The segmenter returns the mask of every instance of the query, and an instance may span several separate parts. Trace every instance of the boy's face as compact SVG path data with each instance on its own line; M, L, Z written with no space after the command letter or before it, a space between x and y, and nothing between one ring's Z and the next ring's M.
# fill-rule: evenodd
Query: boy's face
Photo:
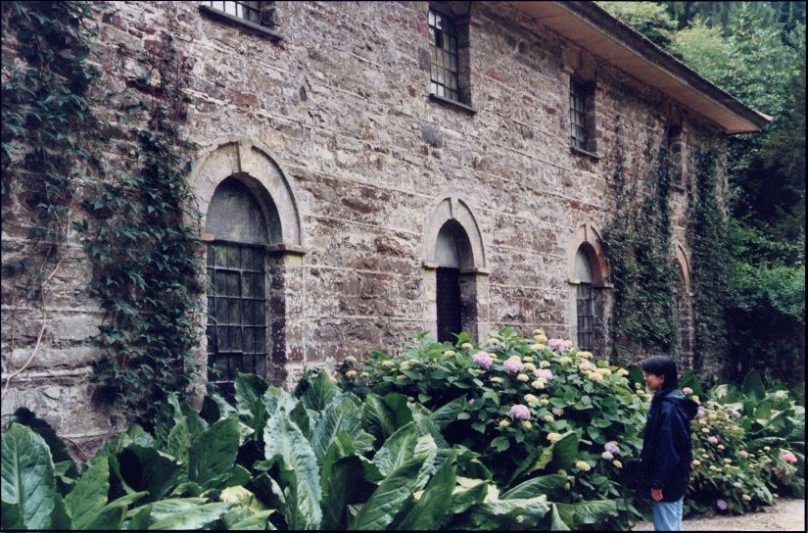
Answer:
M644 380L646 385L650 391L657 391L661 389L663 385L664 381L664 377L653 373L645 372L644 375Z

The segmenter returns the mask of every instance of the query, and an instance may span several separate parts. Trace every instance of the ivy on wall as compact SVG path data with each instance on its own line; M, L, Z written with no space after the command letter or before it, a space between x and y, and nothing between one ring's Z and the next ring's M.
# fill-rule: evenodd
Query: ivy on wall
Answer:
M115 10L115 5L92 5L81 2L11 2L4 4L3 31L13 27L26 67L15 69L8 84L14 105L2 118L10 121L9 135L3 134L3 169L4 221L6 217L5 198L17 181L39 224L34 229L53 242L63 241L69 213L74 208L72 228L78 232L93 268L90 290L105 313L97 341L108 355L95 365L95 380L132 415L139 414L143 421L152 420L154 406L171 391L185 392L195 372L193 353L198 331L195 321L200 289L198 231L190 222L198 219L190 209L191 192L186 181L190 166L183 154L187 148L177 128L185 119L188 99L182 91L187 83L190 66L175 44L175 31L161 32L158 46L136 56L145 74L129 81L125 96L118 100L94 91L98 73L87 61L95 32L88 29L92 9ZM101 124L89 110L107 107L120 100L117 124ZM19 173L13 151L22 143L28 147ZM77 162L86 175L79 181L76 174ZM117 148L116 159L100 155L112 151ZM164 3L161 9L178 9L171 3Z
M729 292L730 266L728 240L728 227L725 213L719 201L720 194L717 164L719 153L716 147L711 146L703 149L697 154L697 170L695 182L695 197L690 199L691 211L691 224L689 228L693 262L692 279L693 290L695 294L693 303L695 318L694 369L701 371L706 358L722 360L727 348L725 311Z
M614 164L611 175L614 188L617 215L604 233L603 245L610 264L614 293L614 302L610 328L612 344L612 360L627 363L639 355L659 351L671 354L677 350L678 326L675 316L675 291L677 275L672 254L672 234L670 196L673 174L673 165L667 135L659 144L651 174L644 188L633 182L629 182L624 173L624 146L622 138L622 127L619 122L616 127L616 141L613 156Z

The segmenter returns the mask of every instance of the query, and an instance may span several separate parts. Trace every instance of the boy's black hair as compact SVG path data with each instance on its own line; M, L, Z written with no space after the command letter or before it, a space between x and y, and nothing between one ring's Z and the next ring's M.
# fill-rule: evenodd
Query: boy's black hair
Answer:
M664 377L663 390L674 388L678 388L678 376L676 363L671 358L666 355L654 355L642 361L640 364L641 369L645 372Z

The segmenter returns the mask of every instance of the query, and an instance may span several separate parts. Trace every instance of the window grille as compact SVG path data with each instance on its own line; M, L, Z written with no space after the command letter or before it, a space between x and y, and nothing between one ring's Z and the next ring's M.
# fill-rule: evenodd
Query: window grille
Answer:
M578 345L579 349L589 351L593 350L593 324L594 320L593 301L593 292L591 283L579 283L577 287L577 325Z
M570 82L570 113L571 135L571 145L580 149L587 150L589 142L589 134L587 122L587 101L589 97L589 90L586 84L573 76Z
M453 268L438 268L436 274L437 337L439 342L449 341L454 343L457 338L453 335L462 332L462 305L460 289L459 269Z
M203 1L201 4L234 16L259 24L261 23L260 1Z
M265 250L263 246L219 241L215 241L208 246L207 265L208 287L208 320L207 331L208 345L207 349L211 383L219 384L225 391L231 386L238 372L253 373L264 376L267 353L266 340L266 328L265 271L264 262Z
M459 101L458 50L458 34L456 26L449 17L430 9L428 13L429 28L431 72L430 93L453 100Z

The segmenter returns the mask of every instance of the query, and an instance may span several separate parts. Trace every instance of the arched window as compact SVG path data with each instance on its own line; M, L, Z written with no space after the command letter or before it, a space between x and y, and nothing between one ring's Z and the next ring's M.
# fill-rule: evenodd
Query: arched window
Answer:
M574 276L578 283L576 291L577 342L578 347L582 350L592 351L594 347L594 324L595 320L593 286L593 278L590 257L585 245L578 247L575 258Z
M461 266L464 255L470 254L470 243L468 237L460 224L455 221L448 221L439 231L436 244L435 257L438 264L436 276L437 337L439 341L453 341L457 338L453 335L464 330L468 331L469 313L470 309L474 307L472 302L468 301L471 296L469 289L462 290L461 284L467 285L461 274ZM466 301L464 306L464 296Z
M254 373L265 377L268 351L267 332L267 281L266 254L269 233L268 228L278 216L270 200L262 207L248 187L249 178L230 177L221 182L215 190L208 209L206 232L214 236L207 249L207 302L208 306L207 339L209 380L228 392L238 372Z
M677 247L674 268L678 275L675 294L675 305L674 309L678 332L678 344L676 352L676 361L683 369L692 367L693 347L693 316L691 302L687 259L682 249Z
M440 341L457 342L456 333L466 332L475 340L479 331L488 332L488 271L485 265L485 251L481 232L475 218L466 202L454 194L442 199L433 211L426 225L422 259L424 268L424 294L426 301L424 317L425 329L432 332Z

